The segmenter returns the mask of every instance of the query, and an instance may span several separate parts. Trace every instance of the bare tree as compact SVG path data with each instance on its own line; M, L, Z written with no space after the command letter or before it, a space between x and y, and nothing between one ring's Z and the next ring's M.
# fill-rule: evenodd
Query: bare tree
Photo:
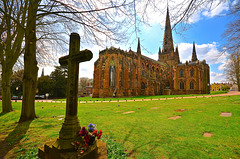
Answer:
M80 77L79 84L79 89L84 90L86 89L86 86L88 86L90 82L89 79L90 81L90 79L86 77L82 77L81 79Z
M11 79L12 75L12 69L18 58L21 53L24 52L23 45L24 36L25 30L26 16L28 5L28 1L22 0L16 0L15 3L8 1L5 0L0 2L0 35L1 39L0 44L0 60L2 68L2 83L1 81L2 88L2 112L6 113L12 111L11 99L10 86Z
M235 4L232 6L229 14L233 14L234 16L234 20L230 22L227 26L227 29L225 31L222 35L222 38L223 36L225 43L224 41L223 47L225 52L230 53L235 53L239 52L240 48L240 14L240 1L237 1L236 4Z
M223 50L224 48L223 52L230 54L229 57L227 65L225 67L224 71L228 80L234 83L237 83L239 92L240 90L240 45L240 1L236 1L236 2L230 9L230 13L228 14L233 14L234 16L234 20L230 22L227 26L227 28L223 34L222 35L224 39Z
M238 91L240 91L240 53L239 51L231 54L230 55L230 56L227 64L224 70L225 73L228 80L234 83L237 83L238 87Z

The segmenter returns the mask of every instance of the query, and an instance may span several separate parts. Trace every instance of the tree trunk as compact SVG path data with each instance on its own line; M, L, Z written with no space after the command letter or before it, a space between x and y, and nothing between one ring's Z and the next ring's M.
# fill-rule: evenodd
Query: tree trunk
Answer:
M37 9L39 4L41 0L33 0L29 2L28 15L26 29L26 35L24 61L24 67L23 88L23 97L21 115L19 122L23 122L25 121L32 120L36 118L35 109L35 96L37 85L37 80L38 70L36 58L36 19Z
M238 51L237 56L237 60L235 65L236 67L236 76L238 88L238 91L240 91L240 55L238 54L240 54Z
M13 111L12 107L11 98L10 86L12 74L12 69L4 66L3 64L2 73L2 84L1 82L2 86L2 113L5 113Z

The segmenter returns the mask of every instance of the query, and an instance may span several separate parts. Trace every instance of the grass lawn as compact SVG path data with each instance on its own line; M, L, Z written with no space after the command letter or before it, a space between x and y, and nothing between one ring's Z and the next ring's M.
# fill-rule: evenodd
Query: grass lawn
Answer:
M164 95L148 96L136 96L132 97L116 98L100 98L84 97L80 97L79 96L78 101L110 101L127 100L132 100L136 99L134 100L141 99L151 99L166 98L181 97L198 96L214 95L219 94L224 94L228 92L229 91L211 91L210 94L198 94L182 95ZM66 101L66 99L55 99L55 101Z
M201 98L164 100L156 101L130 102L118 103L97 103L79 104L78 113L81 126L86 126L90 123L97 124L97 129L102 129L105 136L109 136L115 140L115 142L123 145L127 153L129 158L140 158L144 159L159 158L236 158L240 158L240 96ZM36 112L39 118L31 122L20 124L16 123L20 117L21 103L13 103L13 112L5 114L0 114L0 159L3 154L8 158L15 157L30 151L36 152L37 147L43 146L45 142L51 138L57 137L63 121L61 116L65 114L65 103L36 103ZM224 117L220 116L220 112L232 112L232 117ZM203 132L209 132L213 134L213 137L204 137ZM174 116L182 116L176 120L167 119ZM174 110L185 109L185 111L176 111ZM135 112L122 114L133 110Z

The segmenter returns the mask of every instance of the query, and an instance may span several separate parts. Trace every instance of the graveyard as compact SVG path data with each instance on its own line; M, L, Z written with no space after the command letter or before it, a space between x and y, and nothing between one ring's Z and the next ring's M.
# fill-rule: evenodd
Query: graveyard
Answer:
M101 140L107 143L109 158L191 158L226 158L240 158L240 122L239 124L240 114L239 108L240 100L239 96L212 97L181 99L126 102L87 103L78 103L78 117L80 125L86 127L91 123L96 124L98 129L103 130L103 135ZM59 136L59 132L64 121L66 105L65 103L52 103L36 102L36 113L38 117L34 120L22 123L17 123L21 112L21 103L17 102L12 102L14 111L6 114L0 114L0 141L1 157L12 158L33 158L37 156L38 148L42 146L47 142L51 140L55 140Z

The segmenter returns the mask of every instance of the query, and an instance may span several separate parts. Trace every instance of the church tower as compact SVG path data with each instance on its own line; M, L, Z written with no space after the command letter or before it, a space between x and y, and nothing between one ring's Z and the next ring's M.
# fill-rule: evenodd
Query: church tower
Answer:
M169 11L167 7L166 19L165 24L165 29L163 43L163 47L161 55L159 52L159 61L162 62L166 63L170 66L174 66L179 63L179 59L178 50L175 52L174 53L174 48L172 34L171 24L170 20Z

